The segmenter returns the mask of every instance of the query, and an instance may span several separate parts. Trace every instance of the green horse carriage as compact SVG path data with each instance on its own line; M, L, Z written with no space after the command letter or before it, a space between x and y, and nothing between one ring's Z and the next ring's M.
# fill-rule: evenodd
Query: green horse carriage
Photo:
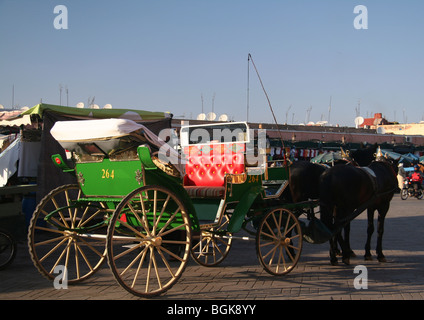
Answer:
M267 272L274 275L282 275L291 271L299 261L305 224L298 219L303 209L312 205L291 204L284 200L284 192L288 190L289 168L285 162L268 164L261 139L253 139L246 123L241 122L219 123L208 125L181 127L181 147L178 152L141 125L129 120L108 119L57 122L51 132L57 141L72 154L74 168L58 155L52 155L53 162L65 172L75 175L78 183L59 187L53 190L40 201L31 220L28 237L31 256L35 265L42 274L53 281L59 274L70 284L83 280L95 273L106 259L117 282L130 293L142 297L149 297L161 294L171 288L181 276L191 256L198 263L205 266L216 266L225 259L238 232L243 230L254 237L258 259Z

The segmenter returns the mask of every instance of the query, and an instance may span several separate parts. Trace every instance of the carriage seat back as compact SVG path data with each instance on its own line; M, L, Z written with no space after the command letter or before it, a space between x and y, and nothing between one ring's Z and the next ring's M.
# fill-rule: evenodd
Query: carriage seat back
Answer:
M207 145L186 147L184 151L187 157L186 166L186 174L184 178L184 186L221 187L225 187L225 174L240 174L245 172L245 167L244 154L245 148L244 144L236 143L227 143L225 144L213 144Z

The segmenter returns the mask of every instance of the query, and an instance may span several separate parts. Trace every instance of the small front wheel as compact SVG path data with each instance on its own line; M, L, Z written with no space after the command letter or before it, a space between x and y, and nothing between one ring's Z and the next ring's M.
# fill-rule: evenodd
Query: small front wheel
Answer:
M224 214L223 220L219 226L203 229L201 229L199 236L193 236L193 240L199 240L195 243L193 243L191 253L193 259L200 265L208 267L216 266L222 262L227 256L232 245L232 234L227 232L226 229L229 222L229 217Z
M406 200L409 196L409 194L408 189L404 188L402 188L400 195L402 200Z
M191 222L185 206L175 193L162 186L146 186L134 190L121 201L110 220L107 237L107 255L110 268L117 282L127 291L137 296L144 297L152 297L163 293L172 287L183 273L189 258L191 242Z
M289 210L282 208L277 208L265 214L260 223L256 236L256 249L259 260L265 271L273 275L284 275L292 271L299 260L302 248L302 233L300 223L294 214Z

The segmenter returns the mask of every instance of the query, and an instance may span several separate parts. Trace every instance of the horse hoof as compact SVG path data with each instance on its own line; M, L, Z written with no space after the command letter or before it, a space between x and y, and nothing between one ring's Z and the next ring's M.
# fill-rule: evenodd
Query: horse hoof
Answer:
M343 258L343 263L346 265L350 265L350 259L349 258L345 258L344 260Z
M373 259L371 255L365 255L364 258L364 260L368 261L372 261Z
M331 265L334 266L338 266L338 261L336 260L334 261L330 261Z
M355 258L356 256L356 254L352 251L351 251L349 256L351 257L349 258Z
M388 261L387 260L385 257L379 257L378 260L380 263L384 263Z

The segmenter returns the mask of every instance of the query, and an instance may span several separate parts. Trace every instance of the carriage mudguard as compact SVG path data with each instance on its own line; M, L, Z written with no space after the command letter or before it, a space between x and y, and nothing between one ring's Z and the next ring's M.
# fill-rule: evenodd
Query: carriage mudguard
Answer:
M143 166L145 170L155 170L158 168L157 167L152 160L150 150L147 146L139 146L137 149L138 155Z
M246 191L240 199L239 203L238 203L230 220L227 231L231 233L235 233L239 231L244 221L244 219L252 205L258 196L260 196L262 189L262 185L253 186Z

